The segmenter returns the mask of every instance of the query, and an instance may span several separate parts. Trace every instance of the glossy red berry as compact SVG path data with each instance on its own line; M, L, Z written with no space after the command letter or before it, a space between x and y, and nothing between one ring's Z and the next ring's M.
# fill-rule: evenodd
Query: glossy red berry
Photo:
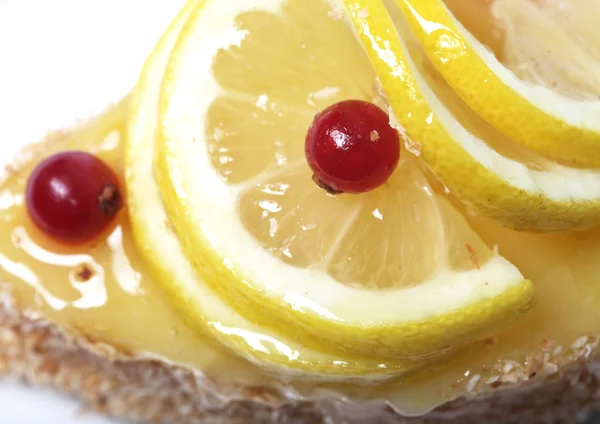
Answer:
M28 180L26 191L26 204L29 215L37 227L50 236L63 242L76 243L87 241L100 234L111 222L122 205L122 200L117 177L110 167L93 155L77 151L68 151L51 156L39 164L33 171Z
M305 150L307 161L314 173L313 178L318 185L331 193L363 193L374 189L386 182L398 164L400 152L399 137L397 131L390 126L388 114L372 103L356 100L347 100L335 104L325 109L315 117L306 137Z

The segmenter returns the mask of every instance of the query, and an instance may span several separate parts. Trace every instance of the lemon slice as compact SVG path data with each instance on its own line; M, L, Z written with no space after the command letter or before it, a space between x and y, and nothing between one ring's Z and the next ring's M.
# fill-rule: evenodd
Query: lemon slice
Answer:
M374 358L360 358L342 355L333 356L310 349L271 331L264 329L241 316L213 293L197 275L186 258L175 235L168 225L168 218L161 201L157 186L152 177L152 165L158 114L158 99L163 73L179 33L190 13L200 1L196 0L187 3L167 30L144 66L131 102L131 110L126 133L126 176L128 192L128 204L134 238L141 254L153 271L157 282L163 287L190 326L201 333L211 336L244 357L259 365L276 371L281 374L297 374L335 381L359 377L363 379L380 379L418 368L425 361L405 359L381 360Z
M363 0L356 2L346 1L351 17L376 71L401 130L419 145L419 154L442 182L475 212L492 218L514 229L541 232L558 232L597 225L600 219L600 170L573 168L552 162L512 141L496 130L487 122L471 111L428 63L426 57L421 53L419 44L410 40L414 36L403 24L403 15L397 15L394 21L380 0ZM402 35L388 30L395 27Z
M379 100L374 70L351 29L324 0L287 0L227 1L207 0L194 12L173 53L163 83L155 172L166 211L190 263L207 285L242 316L289 339L323 352L383 358L413 357L435 353L496 332L528 308L533 289L516 268L485 245L469 227L465 219L428 183L415 157L405 152L397 170L384 187L360 196L330 196L314 184L304 157L304 136L316 111L343 98Z
M567 164L600 168L600 100L579 100L566 96L542 85L532 85L518 78L515 74L500 63L493 54L464 28L445 6L442 0L395 0L426 50L428 56L444 78L469 106L497 129L524 146ZM521 6L524 11L530 7L525 0Z

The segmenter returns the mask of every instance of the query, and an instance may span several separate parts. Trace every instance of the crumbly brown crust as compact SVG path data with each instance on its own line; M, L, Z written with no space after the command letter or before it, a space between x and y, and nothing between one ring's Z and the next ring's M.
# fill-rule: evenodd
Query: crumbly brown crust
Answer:
M280 403L257 390L243 399L225 401L212 392L207 392L206 385L200 382L203 377L191 370L155 360L134 357L105 344L93 342L82 335L68 332L49 321L21 312L7 292L0 299L0 373L16 376L34 385L49 386L82 399L87 405L104 413L146 423L191 424L240 424L244 423L321 424L352 424L451 423L575 423L585 418L593 409L600 409L600 355L593 354L566 367L560 372L455 399L420 418L401 417L383 404L364 405L335 403L327 400Z

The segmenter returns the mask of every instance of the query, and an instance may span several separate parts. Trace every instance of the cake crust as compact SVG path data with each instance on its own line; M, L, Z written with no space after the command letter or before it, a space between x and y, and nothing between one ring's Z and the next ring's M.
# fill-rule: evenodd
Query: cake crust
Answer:
M137 357L104 343L96 342L72 331L68 331L47 320L19 309L7 289L0 298L0 373L20 378L32 385L51 387L69 395L80 398L86 405L102 413L143 423L198 424L278 423L287 424L372 424L495 423L575 423L584 420L594 410L600 408L600 357L595 351L586 359L581 359L552 374L457 398L420 417L402 417L384 404L357 404L328 401L282 401L269 395L267 390L254 389L237 398L225 398L207 386L204 376L192 370L155 359Z

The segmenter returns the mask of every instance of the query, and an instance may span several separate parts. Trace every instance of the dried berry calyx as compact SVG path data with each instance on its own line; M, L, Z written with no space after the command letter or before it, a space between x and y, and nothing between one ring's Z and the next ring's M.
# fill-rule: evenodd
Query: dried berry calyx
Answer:
M122 206L121 194L119 190L117 185L113 184L107 184L102 190L98 198L100 210L101 210L103 214L112 216L116 214L120 210Z

